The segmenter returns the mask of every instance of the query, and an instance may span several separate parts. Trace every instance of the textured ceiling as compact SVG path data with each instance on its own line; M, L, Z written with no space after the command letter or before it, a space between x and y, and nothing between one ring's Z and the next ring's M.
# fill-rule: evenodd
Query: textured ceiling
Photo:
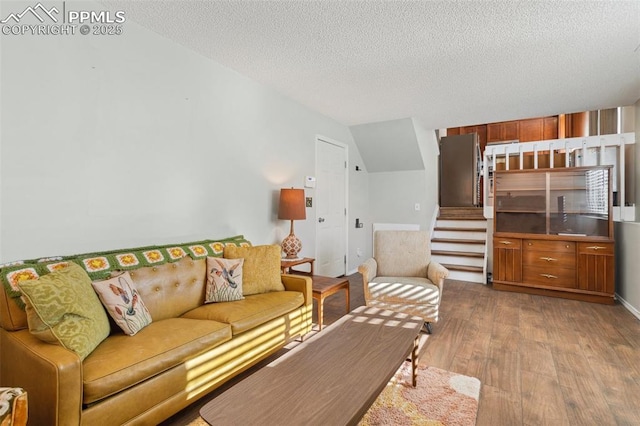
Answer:
M426 128L440 128L630 105L640 99L640 1L614 1L206 1L102 1L107 7L125 10L127 18L266 85L346 125L352 125L413 117Z

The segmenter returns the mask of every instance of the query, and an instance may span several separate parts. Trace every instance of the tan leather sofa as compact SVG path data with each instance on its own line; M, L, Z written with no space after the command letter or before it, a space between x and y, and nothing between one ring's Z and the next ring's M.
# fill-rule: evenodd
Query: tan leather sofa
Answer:
M439 320L439 309L445 279L449 272L446 268L431 259L430 238L428 232L420 231L387 230L389 231L374 231L374 257L368 259L359 266L358 270L363 276L364 293L366 305L422 317L428 332L432 331L431 324Z
M194 259L187 255L178 261L158 265L129 269L140 294L153 318L153 322L133 336L124 335L113 323L111 334L83 361L74 353L61 346L43 342L28 332L26 314L6 291L0 291L0 386L18 386L26 390L29 396L29 423L36 425L87 425L156 424L174 414L264 358L277 351L294 338L305 335L311 330L312 301L311 278L298 275L281 275L285 291L251 295L240 301L204 304L206 273L206 258Z

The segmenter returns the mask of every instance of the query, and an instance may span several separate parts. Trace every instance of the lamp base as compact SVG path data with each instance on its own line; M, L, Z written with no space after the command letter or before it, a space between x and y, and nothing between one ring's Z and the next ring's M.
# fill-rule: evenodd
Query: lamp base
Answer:
M281 245L283 250L286 254L285 259L297 259L297 254L301 251L302 247L301 241L293 234L291 233L283 240Z

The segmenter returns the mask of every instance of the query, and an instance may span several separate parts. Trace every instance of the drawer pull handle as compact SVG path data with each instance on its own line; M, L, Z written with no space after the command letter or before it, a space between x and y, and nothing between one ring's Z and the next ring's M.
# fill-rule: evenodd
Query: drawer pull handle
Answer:
M556 279L559 277L549 274L539 274L542 276L549 279Z
M557 259L549 257L540 257L541 260L544 260L548 262L554 261L558 260Z
M500 241L501 244L509 245L513 244L512 242L508 241Z
M589 249L596 250L596 251L601 249L605 249L607 247L599 246L589 246L585 248Z

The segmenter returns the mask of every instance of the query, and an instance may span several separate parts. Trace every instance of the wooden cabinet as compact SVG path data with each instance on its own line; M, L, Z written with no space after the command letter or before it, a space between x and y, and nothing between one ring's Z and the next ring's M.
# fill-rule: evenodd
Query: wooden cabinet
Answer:
M518 138L520 142L526 142L544 140L552 140L558 138L558 116L551 116L548 117L529 119L519 121L518 134Z
M612 217L612 171L610 166L502 171L496 171L495 176L493 284L496 289L568 298L601 303L614 303L615 266Z
M514 238L495 238L493 252L494 268L493 280L520 282L522 279L522 265L521 240Z
M543 134L542 140L551 140L558 139L559 135L559 116L552 116L550 117L543 117Z
M544 118L537 118L535 119L521 120L519 126L519 142L525 142L543 140L544 128Z
M531 240L526 240L522 242L524 247L523 272L523 281L542 286L571 288L576 286L576 261L575 242L567 241Z
M487 125L474 125L470 126L451 128L447 129L447 135L450 136L477 133L480 147L480 152L483 153L487 143Z
M487 142L495 142L515 140L519 140L519 135L520 121L510 121L506 122L502 122L494 123L487 124Z
M564 115L561 122L558 116L543 117L494 123L467 126L451 128L447 129L447 135L455 135L473 133L477 133L478 135L482 152L488 142L501 142L517 140L524 142L530 141L558 139L561 125L563 134L564 134Z
M614 290L615 267L614 256L614 243L590 242L582 242L578 244L578 260L577 270L579 287L581 290L599 293L613 294Z
M589 132L588 122L589 123L588 112L578 112L580 113L564 114L559 116L558 127L558 138L566 138L588 136Z

